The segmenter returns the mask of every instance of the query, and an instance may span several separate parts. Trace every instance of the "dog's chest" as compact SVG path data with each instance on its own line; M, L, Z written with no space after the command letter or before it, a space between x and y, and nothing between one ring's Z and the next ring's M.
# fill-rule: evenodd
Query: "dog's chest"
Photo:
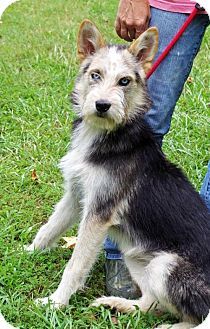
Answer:
M100 186L106 184L107 179L108 179L106 170L102 167L100 166L96 166L88 162L85 158L81 157L73 152L72 152L71 156L73 165L72 166L73 173L72 173L74 181L78 184L85 190L92 190L100 188Z
M82 153L82 150L76 149L72 149L62 160L61 166L64 174L65 181L74 183L75 186L75 184L83 188L84 189L92 189L94 188L107 178L104 177L106 176L105 172L102 168L98 166L94 166L87 161L84 153Z
M107 193L110 186L110 177L107 170L103 166L99 165L94 165L88 161L88 156L91 151L91 147L92 143L91 137L86 134L81 134L73 141L72 148L63 158L61 162L60 166L63 172L66 183L71 185L76 193L80 195L80 197L83 196L93 199L93 195L104 193Z

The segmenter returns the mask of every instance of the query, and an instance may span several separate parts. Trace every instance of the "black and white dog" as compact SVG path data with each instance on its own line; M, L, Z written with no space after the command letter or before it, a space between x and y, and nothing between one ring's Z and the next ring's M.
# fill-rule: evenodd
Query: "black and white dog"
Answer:
M158 33L156 28L150 28L128 47L106 45L97 28L87 19L81 25L78 38L78 54L82 64L72 96L73 105L80 118L75 121L71 149L61 161L61 166L65 181L65 193L48 222L41 227L29 249L30 250L47 248L81 216L77 243L72 256L65 270L60 285L51 296L38 300L44 304L50 301L56 307L67 305L71 296L83 285L107 234L117 243L124 254L125 261L131 275L142 291L142 297L138 300L128 300L116 297L105 297L97 299L93 305L106 304L121 311L130 312L138 306L143 312L153 308L156 302L180 318L181 322L172 326L164 325L158 328L190 329L194 327L207 316L210 308L210 218L206 207L198 194L181 171L166 159L160 148L156 143L150 130L144 121L143 114L150 109L150 101L146 90L145 73L150 67L158 45Z

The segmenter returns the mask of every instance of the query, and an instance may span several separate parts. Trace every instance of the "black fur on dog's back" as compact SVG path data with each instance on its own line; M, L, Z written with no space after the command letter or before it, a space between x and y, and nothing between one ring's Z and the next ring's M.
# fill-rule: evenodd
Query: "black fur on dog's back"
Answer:
M98 211L105 221L110 215L109 211L125 197L129 200L129 206L122 219L122 232L128 236L134 245L142 244L146 246L148 252L166 252L175 253L180 256L183 261L174 271L168 282L168 289L171 300L181 312L184 304L184 313L199 320L208 314L210 306L210 217L207 208L199 195L187 179L180 169L166 159L158 144L156 143L151 131L140 115L139 117L114 131L96 138L92 146L87 161L96 166L103 166L109 173L119 186L119 192L108 199L98 199ZM185 300L180 299L180 295L185 296ZM191 274L195 272L195 277ZM196 282L197 277L200 281Z

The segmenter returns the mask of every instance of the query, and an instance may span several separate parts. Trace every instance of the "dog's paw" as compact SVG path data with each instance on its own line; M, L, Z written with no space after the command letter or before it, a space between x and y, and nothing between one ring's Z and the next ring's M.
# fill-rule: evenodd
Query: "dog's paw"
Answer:
M35 251L45 252L49 252L52 248L53 249L57 247L57 244L55 243L51 244L53 245L47 246L39 246L36 244L33 243L29 245L24 245L23 247L24 251L28 252L29 253L33 253Z
M109 297L104 296L99 298L98 298L90 305L96 307L102 306L101 305L110 307L111 309L116 308L117 308L118 305L119 307L119 300L121 303L121 298L117 297L111 297L113 296Z
M172 324L164 324L162 325L161 325L157 327L153 328L156 329L172 329Z
M102 297L97 299L90 305L94 307L98 307L101 305L110 307L112 309L116 309L117 311L127 313L134 312L136 309L135 305L133 305L133 302L124 298L116 297Z
M24 245L23 248L24 251L31 253L35 251L36 249L35 245L33 243L29 245Z
M50 308L55 309L59 309L64 307L68 305L62 301L58 299L57 299L51 295L52 296L41 298L39 298L35 300L35 304L39 306L41 305L42 306L48 305Z
M179 322L181 323L171 324L164 324L157 327L154 329L191 329L196 327L196 328L199 328L199 326L197 327L197 325L195 324L183 322ZM205 329L207 328L205 325Z

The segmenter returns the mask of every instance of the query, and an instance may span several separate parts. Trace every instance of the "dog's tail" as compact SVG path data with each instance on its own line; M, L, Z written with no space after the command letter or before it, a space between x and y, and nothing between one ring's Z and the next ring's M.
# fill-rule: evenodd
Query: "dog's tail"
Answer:
M209 313L205 320L198 326L193 329L209 329L210 327L210 311Z

